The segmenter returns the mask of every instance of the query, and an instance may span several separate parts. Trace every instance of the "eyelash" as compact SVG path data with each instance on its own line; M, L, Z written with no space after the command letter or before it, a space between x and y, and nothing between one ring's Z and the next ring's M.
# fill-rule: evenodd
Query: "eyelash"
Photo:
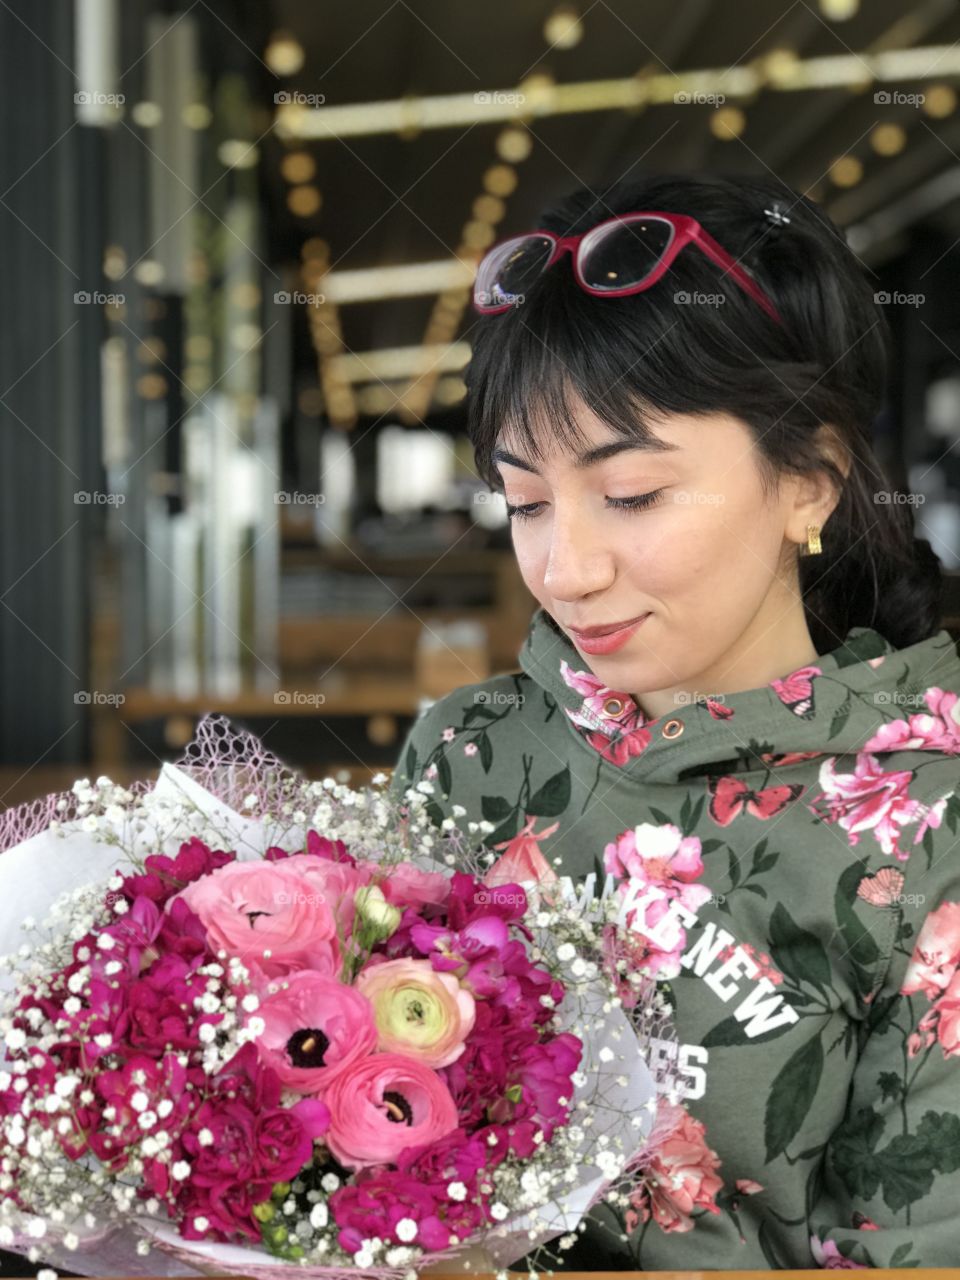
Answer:
M611 508L623 511L636 511L645 509L655 504L665 491L661 488L652 492L623 499L608 499ZM531 509L543 505L539 503L533 503L515 506L507 505L507 515L510 520L527 520L536 518L537 513Z

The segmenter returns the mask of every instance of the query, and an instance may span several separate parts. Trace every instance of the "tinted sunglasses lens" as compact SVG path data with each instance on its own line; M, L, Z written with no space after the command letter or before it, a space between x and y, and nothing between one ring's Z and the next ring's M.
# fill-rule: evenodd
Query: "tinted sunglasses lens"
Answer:
M553 250L553 242L544 236L521 236L494 247L481 262L474 287L474 303L479 307L498 307L516 303L544 269Z
M618 290L639 283L651 272L666 250L673 235L673 228L669 222L654 218L611 224L586 245L582 254L580 267L585 283L595 290Z

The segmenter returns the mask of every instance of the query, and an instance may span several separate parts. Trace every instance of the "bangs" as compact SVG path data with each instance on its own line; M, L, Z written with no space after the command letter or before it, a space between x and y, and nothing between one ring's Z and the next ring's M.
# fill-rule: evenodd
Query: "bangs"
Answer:
M510 447L540 462L556 447L574 453L588 446L582 425L585 408L617 435L668 451L678 448L657 437L656 427L671 415L702 416L734 411L757 382L756 358L745 345L740 361L728 327L712 308L676 305L673 287L666 279L642 294L614 299L595 299L577 287L568 264L561 262L544 274L522 302L509 311L477 321L471 361L464 374L468 390L469 431L481 477L495 490L503 487L492 458L495 447Z

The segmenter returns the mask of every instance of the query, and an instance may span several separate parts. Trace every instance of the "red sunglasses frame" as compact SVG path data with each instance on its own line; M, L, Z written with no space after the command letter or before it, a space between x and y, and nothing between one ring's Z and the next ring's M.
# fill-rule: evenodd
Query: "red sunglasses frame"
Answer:
M500 246L529 237L542 237L552 241L553 249L542 270L546 271L565 253L570 252L573 259L573 272L579 286L587 293L599 297L617 297L631 295L644 291L658 282L670 267L677 256L687 245L694 244L738 284L776 322L783 325L783 321L773 302L753 279L747 269L739 265L725 249L692 216L656 211L636 211L606 219L580 235L561 237L550 231L538 230L507 237L497 242L485 253L478 266L476 278L479 282L482 265ZM617 225L652 218L670 223L671 237L655 266L640 282L618 289L598 289L586 283L581 270L581 258L603 238L605 230ZM513 301L494 306L477 303L477 289L475 284L473 304L476 311L488 315L499 314L513 308Z

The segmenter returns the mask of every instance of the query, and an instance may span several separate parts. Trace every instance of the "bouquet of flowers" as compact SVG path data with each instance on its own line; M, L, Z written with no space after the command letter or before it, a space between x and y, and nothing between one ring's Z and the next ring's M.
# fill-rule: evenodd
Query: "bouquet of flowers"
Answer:
M670 1036L669 1011L655 987L636 894L627 877L598 895L563 882L521 835L499 857L482 845L485 823L431 822L429 781L391 804L379 774L367 790L303 779L221 717L209 716L179 766L164 765L157 780L122 788L103 778L7 815L0 839L0 964L0 1245L85 1275L242 1273L274 1279L297 1267L317 1276L413 1277L430 1264L467 1265L476 1254L499 1267L573 1245L583 1215L604 1196L619 1196L644 1218L657 1213L656 1154L673 1133L691 1133L667 1055L646 1063L652 1040Z

